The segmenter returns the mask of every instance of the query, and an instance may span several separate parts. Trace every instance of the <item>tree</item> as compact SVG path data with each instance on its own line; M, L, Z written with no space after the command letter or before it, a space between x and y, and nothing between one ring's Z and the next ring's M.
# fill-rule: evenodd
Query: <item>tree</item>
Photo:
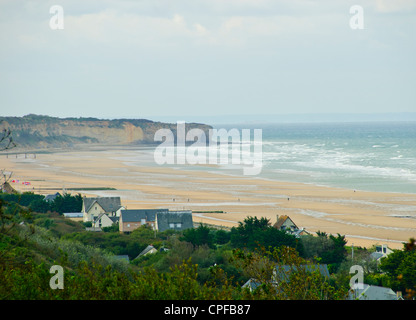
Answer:
M26 237L18 237L16 230L20 225L20 223L33 219L30 212L21 208L20 206L16 205L8 206L8 203L2 199L0 199L0 271L7 265L12 267L24 263L25 259L23 252L27 251L21 246L26 242ZM32 226L28 227L29 234L33 234L34 230Z
M25 192L21 194L9 194L5 193L0 195L0 197L9 203L15 203L21 206L31 208L31 210L37 212L41 213L45 213L50 209L50 205L44 200L45 198L43 195L35 194L32 192ZM36 208L36 210L33 209Z
M82 206L82 197L79 193L75 196L70 195L72 194L66 193L63 196L59 195L54 199L52 206L52 210L57 212L61 214L68 212L81 212Z
M118 223L114 223L110 226L106 227L102 227L102 231L105 232L119 232L119 225Z
M206 227L205 225L201 224L198 228L194 229L194 228L187 229L183 231L183 237L180 239L189 242L196 246L204 245L208 245L210 247L214 246L213 245L213 235L211 232L210 228Z
M270 220L263 217L259 219L257 217L253 217L249 216L243 222L239 222L238 227L234 227L231 229L231 233L230 237L232 245L235 247L244 247L253 248L257 247L258 234L263 231L270 227Z
M3 133L0 136L0 151L2 151L14 148L16 145L13 141L12 135L10 129L3 129ZM3 169L1 172L0 183L1 181L1 191L6 186L14 191L14 189L10 187L9 182L11 178L12 174L12 172L8 173Z
M29 209L33 211L34 212L41 213L45 213L51 210L51 206L49 202L45 201L44 198L39 198L30 202L29 207Z
M321 263L329 264L331 268L337 269L341 263L345 260L347 252L345 246L347 242L344 237L337 233L337 236L329 235L329 237L327 233L318 231L316 236L309 235L302 237L302 242L304 250L304 258L313 258Z
M279 230L270 226L270 227L262 231L257 233L258 241L260 244L266 248L271 247L275 247L286 246L294 248L301 254L303 253L303 248L302 244L295 236L288 233L282 230Z
M270 225L270 220L263 217L259 219L256 217L247 217L244 222L240 222L238 227L232 227L230 237L232 246L236 248L243 248L254 249L260 246L269 247L278 247L284 245L296 248L302 253L302 243L297 240L295 236L289 234L284 231L278 230Z
M234 260L237 265L244 270L248 277L254 280L259 285L252 294L255 298L262 299L293 300L321 300L344 299L348 290L343 287L336 288L328 281L307 261L299 256L299 253L293 248L285 246L268 250L263 248L253 251L238 249L234 249ZM291 268L283 268L288 265Z
M396 291L401 291L405 293L404 298L411 299L416 297L416 252L415 241L412 237L404 246L404 250L393 250L393 252L381 260L380 265L380 269L384 271L389 276L391 288Z
M230 233L229 231L221 230L217 230L214 235L214 241L215 243L220 245L225 244L230 241Z

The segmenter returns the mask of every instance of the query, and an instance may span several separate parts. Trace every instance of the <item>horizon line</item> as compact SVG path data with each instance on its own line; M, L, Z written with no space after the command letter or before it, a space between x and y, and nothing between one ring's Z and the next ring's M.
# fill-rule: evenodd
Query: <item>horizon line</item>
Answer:
M206 115L190 115L186 116L168 115L161 116L153 115L145 115L138 117L132 116L116 117L105 117L99 118L95 116L64 116L50 115L31 113L22 116L10 115L0 115L0 119L9 117L16 118L21 118L31 116L47 117L61 119L91 119L103 121L132 120L145 120L153 122L169 122L174 121L173 123L180 121L209 124L210 121L214 121L214 124L249 123L305 123L334 122L411 122L416 121L416 112L391 112L369 113L334 113L283 113L275 114L271 113L265 114L248 114Z

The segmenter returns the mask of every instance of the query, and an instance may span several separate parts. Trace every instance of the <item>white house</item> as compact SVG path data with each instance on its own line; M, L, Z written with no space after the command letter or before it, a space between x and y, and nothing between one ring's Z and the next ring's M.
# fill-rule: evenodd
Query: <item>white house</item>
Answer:
M157 249L152 246L154 245L149 245L134 259L140 258L138 257L144 256L150 254L156 253L157 251Z
M98 228L109 227L118 222L119 218L120 217L110 216L106 213L102 213L95 217L94 216L94 220L92 222L92 227L94 228Z
M280 218L277 214L277 220L273 227L279 230L284 231L297 237L308 234L308 233L304 228L300 229L293 221L289 216L285 215L280 216Z
M388 256L389 254L393 252L386 244L382 244L384 245L378 245L374 248L376 248L376 251L371 254L371 257L376 260L379 261L383 258Z
M364 284L362 289L357 288L354 290L350 291L348 298L350 300L397 300L401 299L399 295L395 293L392 289L384 287L377 286Z
M105 213L109 216L115 216L119 217L121 210L125 209L121 204L120 197L96 197L90 198L84 197L82 206L83 220L85 222L90 221L94 221L94 218L98 217L100 214Z

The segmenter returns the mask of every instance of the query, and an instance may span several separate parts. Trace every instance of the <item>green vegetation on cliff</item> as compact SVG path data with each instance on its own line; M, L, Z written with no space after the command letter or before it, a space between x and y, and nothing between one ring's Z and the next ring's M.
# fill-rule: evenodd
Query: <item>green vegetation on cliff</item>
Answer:
M13 136L13 140L16 144L18 148L55 148L70 147L75 145L84 144L128 145L146 143L154 143L154 135L156 131L163 128L172 130L174 134L176 131L176 124L157 122L145 119L117 119L109 120L87 117L89 118L60 118L41 115L30 114L22 117L0 117L0 130L10 130ZM206 134L211 127L207 125L195 123L186 123L187 129L198 128L203 130Z
M110 228L102 232L85 231L83 223L69 220L56 212L38 213L31 210L30 205L25 206L11 198L0 198L0 299L52 299L101 300L118 299L187 300L208 299L245 300L258 299L299 300L344 300L349 289L350 266L363 260L365 283L393 288L402 291L405 299L411 299L416 296L416 279L414 268L416 254L415 243L412 239L402 250L396 250L378 265L369 263L367 259L371 250L355 248L355 261L349 259L343 236L331 236L320 232L318 236L307 236L300 239L273 228L266 218L248 217L236 227L228 231L209 228L204 225L181 232L172 231L156 232L144 226L128 234L122 234L116 229ZM54 265L60 265L64 271L64 289L54 289L50 287L51 274L49 269ZM276 271L288 265L295 266L296 271L288 274L290 281L271 281ZM325 278L318 272L311 272L306 266L326 263L330 272L329 278ZM242 286L249 278L259 285L252 291ZM142 256L138 255L149 245L153 245L157 252ZM130 262L119 259L116 255L129 255Z

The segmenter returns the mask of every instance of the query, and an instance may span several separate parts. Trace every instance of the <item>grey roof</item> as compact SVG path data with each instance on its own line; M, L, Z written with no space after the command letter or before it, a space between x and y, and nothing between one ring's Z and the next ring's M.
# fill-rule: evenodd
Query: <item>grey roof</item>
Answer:
M120 197L94 197L90 198L84 197L83 199L85 210L87 213L94 204L96 202L103 208L105 212L114 212L118 210L121 206L121 202Z
M147 254L148 253L153 249L157 250L151 245L149 245L135 258L138 258L142 256Z
M60 196L60 193L58 192L54 194L50 194L46 195L44 200L47 201L54 201L57 196Z
M363 284L363 289L356 288L353 293L350 293L349 298L351 300L356 300L354 299L363 300L398 300L398 298L396 294L392 289L384 287L376 286L365 284Z
M296 266L288 265L284 265L280 266L275 267L275 280L285 281L289 279L290 278L290 274L293 270L294 272L298 271ZM303 269L307 272L311 272L311 273L318 270L323 277L327 278L331 277L330 276L326 263L321 265L301 265L300 268L305 268Z
M97 216L93 218L94 223L95 222L99 220L105 215L107 214L104 213L102 213Z
M120 217L123 222L137 222L142 220L140 219L144 219L147 221L155 221L156 214L159 213L166 213L170 210L166 209L139 209L135 210L121 210L121 212Z
M64 213L62 214L66 217L76 218L74 217L83 217L83 213L81 212L77 212L75 213Z
M380 259L381 258L385 256L381 253L379 252L374 252L370 254L371 258L375 259L376 260Z
M160 231L164 231L172 228L169 224L174 224L173 230L183 230L193 228L192 210L184 210L182 211L171 211L159 213L157 215L157 229ZM177 225L180 224L180 227Z
M251 291L255 291L254 290L261 286L262 283L259 281L253 278L251 278L241 287L246 288L247 288Z

